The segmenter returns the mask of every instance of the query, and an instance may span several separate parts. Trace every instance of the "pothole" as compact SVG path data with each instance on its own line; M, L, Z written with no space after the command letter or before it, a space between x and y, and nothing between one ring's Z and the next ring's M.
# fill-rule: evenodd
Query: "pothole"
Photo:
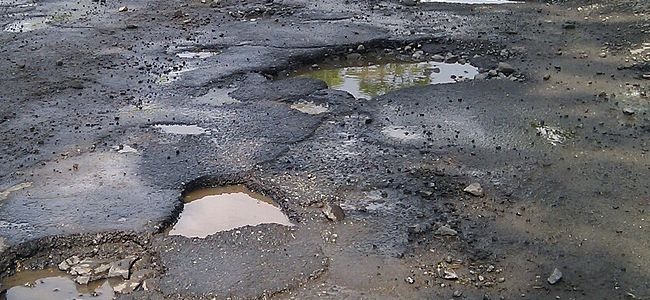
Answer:
M0 299L7 300L53 300L82 299L107 300L114 299L115 295L111 284L116 284L121 280L116 280L114 283L107 280L101 280L92 282L86 285L81 285L74 282L71 276L64 272L53 269L45 269L47 270L27 271L22 271L17 273L13 276L7 278L2 281L2 288L7 289L0 294Z
M344 65L336 64L332 65L314 66L309 69L298 70L295 75L315 78L325 81L329 88L346 91L357 98L373 98L397 90L409 87L458 82L471 79L478 74L478 68L469 64L434 62L430 61L424 62L370 62L352 61L355 65ZM349 64L350 60L344 62Z
M199 135L204 134L209 131L197 125L172 124L158 124L152 126L158 129L164 133L182 135Z
M169 232L169 235L204 238L213 234L246 226L253 226L272 223L287 226L293 226L289 219L275 203L272 199L259 193L254 192L242 185L235 185L225 187L200 189L189 193L184 196L184 208L177 222Z

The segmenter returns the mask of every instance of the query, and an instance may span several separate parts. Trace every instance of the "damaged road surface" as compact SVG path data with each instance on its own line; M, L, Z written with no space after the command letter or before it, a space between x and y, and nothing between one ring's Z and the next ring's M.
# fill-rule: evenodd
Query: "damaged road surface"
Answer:
M650 98L650 2L635 0L597 1L308 1L304 0L136 1L0 0L0 249L0 299L505 299L650 299L650 209Z

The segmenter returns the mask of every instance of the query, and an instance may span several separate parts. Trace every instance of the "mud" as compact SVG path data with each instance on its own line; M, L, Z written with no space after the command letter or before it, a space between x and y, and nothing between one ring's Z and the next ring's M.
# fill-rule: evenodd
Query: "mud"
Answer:
M0 1L0 102L0 277L7 278L20 271L52 269L72 256L113 261L137 256L132 272L147 273L115 297L119 299L546 299L644 299L650 297L648 219L650 185L648 94L649 62L647 1L531 1L496 5L394 1L172 1L140 0L127 3L58 1ZM267 224L240 227L199 238L167 235L183 212L183 198L196 189L242 184L272 199L294 226ZM330 79L299 77L301 71L324 71L339 68L361 68L372 80L387 69L389 88L351 89L338 88ZM409 71L406 80L396 77L397 63L426 63L425 71ZM184 125L201 134L167 134L155 125ZM433 84L446 65L459 66L461 62L472 71L442 75L445 83ZM322 208L340 206L346 217L335 222L326 218ZM478 197L462 191L472 183L480 183L486 195ZM390 68L367 64L377 58L390 58ZM557 268L562 279L551 285L547 279ZM336 72L337 81L357 77Z

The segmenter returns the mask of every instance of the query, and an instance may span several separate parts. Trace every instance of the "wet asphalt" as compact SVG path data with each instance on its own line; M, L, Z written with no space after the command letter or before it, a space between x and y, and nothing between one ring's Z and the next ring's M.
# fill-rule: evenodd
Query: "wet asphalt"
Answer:
M134 253L144 258L138 267L157 270L147 289L119 297L123 299L427 299L431 298L504 299L608 299L650 297L648 214L650 178L648 96L649 49L643 50L648 34L648 5L642 1L593 4L579 2L527 3L485 6L420 3L413 6L395 1L168 1L143 1L123 3L82 1L0 1L0 23L6 28L15 21L37 19L33 31L0 33L0 101L0 191L10 191L0 195L0 264L3 278L18 269L54 266L70 255L118 257ZM507 61L522 80L499 78L408 88L370 99L356 99L344 91L330 90L322 80L278 76L329 60L388 53L411 60L407 46L430 54L456 55L485 72ZM272 197L296 226L263 225L224 232L201 239L165 235L182 210L182 195L194 188L239 184ZM162 133L155 124L192 124L208 130L199 136ZM339 204L347 214L344 220L332 223L320 211L326 202ZM312 102L329 107L326 113L312 115L290 108L299 102ZM537 129L542 125L560 129L567 139L556 145ZM476 198L462 191L469 183L480 182L487 196ZM188 51L210 51L216 54L205 58L182 58L176 54ZM555 267L563 271L563 280L552 286L546 280ZM452 237L435 233L442 225L457 231ZM442 276L451 269L460 277L451 281ZM124 144L136 150L123 152Z

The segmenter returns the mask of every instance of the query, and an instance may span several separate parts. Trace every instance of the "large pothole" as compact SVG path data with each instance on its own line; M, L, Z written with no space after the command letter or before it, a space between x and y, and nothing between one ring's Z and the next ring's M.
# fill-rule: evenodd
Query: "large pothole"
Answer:
M254 226L262 224L278 224L288 226L293 225L289 219L275 203L271 198L252 191L243 185L233 185L224 187L199 189L186 194L183 199L185 203L184 208L177 222L169 232L169 235L175 235L204 238L213 234L246 226Z
M355 97L368 99L383 95L392 91L410 87L457 82L472 79L478 74L478 68L467 63L448 63L432 61L416 62L400 61L385 59L369 59L348 59L332 61L297 70L291 75L314 78L326 82L329 88L346 91Z

